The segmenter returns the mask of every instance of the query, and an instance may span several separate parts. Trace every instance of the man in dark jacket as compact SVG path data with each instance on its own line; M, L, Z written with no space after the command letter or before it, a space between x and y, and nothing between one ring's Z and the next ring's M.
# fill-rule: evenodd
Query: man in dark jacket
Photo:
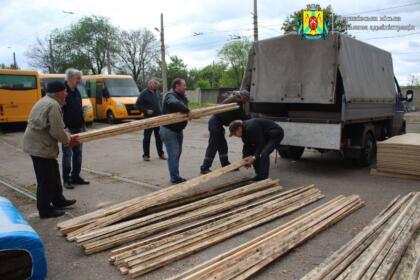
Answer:
M256 175L253 179L257 181L265 179L269 177L270 154L278 147L284 136L283 129L277 124L271 120L259 118L256 118L244 121L238 120L232 122L229 127L230 132L230 136L235 136L241 138L244 144L243 149L243 158L249 157L247 166L253 165Z
M82 101L81 95L77 87L81 82L82 75L80 71L75 69L70 68L65 71L65 86L68 94L65 100L65 104L63 107L63 118L66 129L72 134L79 133L85 131L85 126L83 114ZM62 161L62 172L64 187L68 189L73 189L75 184L89 184L89 182L83 179L80 175L82 163L82 145L70 147L62 145L62 150L63 154Z
M222 104L236 103L241 107L235 110L222 113L211 116L208 122L209 140L204 159L200 169L201 174L206 174L212 171L210 169L217 151L219 153L219 157L221 164L223 167L230 164L228 157L228 147L225 135L225 130L223 126L229 126L230 123L235 120L244 120L249 119L244 109L244 105L249 102L250 96L248 91L245 90L237 92L233 95L225 99Z
M171 182L175 184L181 183L187 180L179 176L179 162L182 151L183 131L187 125L188 121L186 121L163 126L160 129L160 133L161 139L165 145L168 157L168 166ZM176 78L172 83L172 90L165 95L163 103L163 114L178 113L178 112L187 114L190 119L192 118L188 105L188 100L185 95L186 84L184 79Z
M144 114L144 118L159 116L162 114L162 110L161 99L160 95L157 91L159 84L158 80L153 79L148 82L148 88L142 91L138 98L136 102L136 107ZM150 161L150 142L152 133L154 132L157 151L160 159L166 160L163 150L163 145L159 133L159 127L152 128L144 130L143 147L143 159L146 161Z

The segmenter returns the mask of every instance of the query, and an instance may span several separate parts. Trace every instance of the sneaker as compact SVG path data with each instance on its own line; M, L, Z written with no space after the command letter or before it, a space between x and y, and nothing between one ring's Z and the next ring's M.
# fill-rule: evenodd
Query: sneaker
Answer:
M185 178L180 177L174 181L170 181L174 184L179 184L184 182L187 181Z
M150 157L148 156L143 156L143 160L146 161L150 161Z
M67 199L62 202L55 205L54 204L55 208L60 208L60 209L68 207L75 204L76 202L77 201L73 199L71 200L67 200Z
M163 154L159 156L159 159L163 160L167 160L167 157Z
M74 189L74 186L68 181L64 181L63 184L64 188L69 189Z
M53 209L46 213L39 213L39 215L41 219L54 218L59 217L65 214L65 211L64 211L60 209Z
M209 173L213 171L210 169L201 169L200 172L202 175L208 174Z
M83 178L79 176L77 177L72 178L71 183L77 185L85 185L90 184L90 182L83 179Z

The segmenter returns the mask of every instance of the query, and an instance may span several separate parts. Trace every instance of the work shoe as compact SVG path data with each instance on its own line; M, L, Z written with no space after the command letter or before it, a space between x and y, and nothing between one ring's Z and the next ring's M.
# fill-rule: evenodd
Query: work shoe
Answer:
M61 208L60 209L68 207L75 204L76 202L77 201L73 199L71 200L67 200L67 199L59 203L54 205L56 209L57 208Z
M209 173L213 171L209 169L201 169L200 172L202 175L208 174Z
M64 211L60 209L52 209L52 210L46 213L39 213L39 215L41 219L54 218L59 217L65 214L65 211Z
M85 185L90 184L90 182L83 179L83 178L79 176L77 177L72 178L71 183L77 185Z
M74 189L74 186L68 181L64 181L63 184L64 188L69 189Z
M143 156L143 160L146 161L150 161L150 157L148 156Z
M254 181L258 181L265 180L259 177L260 176L256 176L254 177L250 180Z
M163 154L161 155L159 155L159 159L163 160L167 160L167 157Z
M187 181L185 178L180 177L174 181L170 181L174 184L179 184L184 182Z

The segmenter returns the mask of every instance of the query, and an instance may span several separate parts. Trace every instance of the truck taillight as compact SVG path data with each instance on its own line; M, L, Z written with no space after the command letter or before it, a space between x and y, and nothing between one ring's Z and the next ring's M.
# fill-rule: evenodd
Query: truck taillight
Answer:
M0 115L3 115L4 113L3 109L3 105L0 104Z

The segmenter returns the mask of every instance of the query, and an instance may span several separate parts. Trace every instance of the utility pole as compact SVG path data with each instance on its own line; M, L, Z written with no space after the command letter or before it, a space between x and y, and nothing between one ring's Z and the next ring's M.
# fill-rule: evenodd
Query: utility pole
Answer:
M108 29L106 26L105 31L105 46L106 50L107 64L107 68L108 74L111 74L111 63L110 59L109 44L109 40Z
M15 52L13 52L13 57L14 65L14 69L17 69L17 65L16 60Z
M162 78L162 92L165 93L168 91L167 76L167 69L165 57L165 52L164 33L163 14L162 12L161 14L161 25L160 29L161 47L161 58Z
M52 46L52 40L50 36L49 43L49 49L50 65L50 70L49 68L50 73L55 73L54 60Z
M254 33L254 42L258 41L258 22L257 5L257 0L254 0L254 8L253 17Z

